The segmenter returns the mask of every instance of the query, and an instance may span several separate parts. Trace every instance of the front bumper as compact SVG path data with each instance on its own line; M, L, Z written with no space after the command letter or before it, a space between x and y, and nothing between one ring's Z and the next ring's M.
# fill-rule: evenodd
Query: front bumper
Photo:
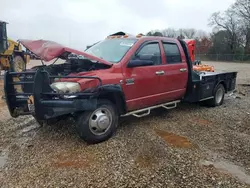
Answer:
M96 90L94 92L88 93L83 92L74 94L74 98L64 98L62 94L58 94L53 91L50 86L51 82L51 78L55 78L57 77L48 75L48 73L41 70L39 70L32 72L23 72L19 73L13 72L5 72L4 87L6 101L11 117L17 117L21 115L31 115L35 116L39 120L44 120L81 111L90 110L94 110L97 105L97 97L99 93L99 89L97 89L101 86L101 79L94 77L83 77L81 78L94 79L98 79L100 83ZM32 78L31 81L26 79L24 78Z
M28 110L31 114L35 115L37 119L42 120L53 118L64 115L87 110L93 110L95 109L97 104L97 100L95 99L84 99L64 100L46 100L40 99L42 100L39 100L33 104L28 104ZM23 114L18 114L21 115Z

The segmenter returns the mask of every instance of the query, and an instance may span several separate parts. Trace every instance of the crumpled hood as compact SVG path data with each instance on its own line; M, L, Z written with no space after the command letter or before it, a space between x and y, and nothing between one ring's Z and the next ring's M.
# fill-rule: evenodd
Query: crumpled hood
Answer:
M112 63L109 62L95 56L89 54L85 52L80 51L70 48L64 46L55 42L46 40L19 40L20 43L26 48L39 57L43 60L46 61L50 61L56 58L59 58L64 59L71 53L78 54L76 55L81 55L85 57L99 62L104 64L112 66Z

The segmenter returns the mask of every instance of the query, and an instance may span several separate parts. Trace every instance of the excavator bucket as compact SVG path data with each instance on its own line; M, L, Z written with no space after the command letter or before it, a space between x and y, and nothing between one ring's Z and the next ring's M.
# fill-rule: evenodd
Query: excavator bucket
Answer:
M7 51L8 45L7 34L6 25L7 23L3 21L0 20L0 54L4 52L6 49Z

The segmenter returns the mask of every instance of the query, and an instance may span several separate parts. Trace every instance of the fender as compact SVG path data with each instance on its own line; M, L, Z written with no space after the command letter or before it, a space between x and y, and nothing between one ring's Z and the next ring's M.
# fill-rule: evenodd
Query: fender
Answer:
M109 100L115 104L118 110L119 114L125 114L127 112L127 108L126 103L125 96L121 86L117 84L107 84L109 85L104 85L100 87L100 93L98 97L99 98L104 99L104 98Z
M227 94L228 88L224 80L222 80L218 81L215 85L215 86L213 90L213 94L214 94L217 87L221 84L222 84L225 90L225 94L226 92Z

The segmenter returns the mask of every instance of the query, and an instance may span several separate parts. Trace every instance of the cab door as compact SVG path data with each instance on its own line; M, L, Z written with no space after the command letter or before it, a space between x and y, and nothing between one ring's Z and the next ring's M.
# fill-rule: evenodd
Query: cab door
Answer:
M162 83L164 91L164 97L166 100L166 102L181 99L185 94L187 86L188 80L188 67L184 52L182 48L180 43L177 41L176 42L172 41L162 41L162 44L164 52L164 58L166 61L166 63L163 68L164 72L164 76L160 77L160 82Z
M165 66L162 62L162 56L164 52L161 50L159 41L149 41L142 44L131 57L131 60L137 60L142 55L152 55L153 65L145 66L141 66L130 68L126 66L123 70L124 78L124 83L122 84L123 90L125 94L128 111L139 109L155 105L161 102L159 95L162 91L162 86L159 78L163 76L163 67Z

